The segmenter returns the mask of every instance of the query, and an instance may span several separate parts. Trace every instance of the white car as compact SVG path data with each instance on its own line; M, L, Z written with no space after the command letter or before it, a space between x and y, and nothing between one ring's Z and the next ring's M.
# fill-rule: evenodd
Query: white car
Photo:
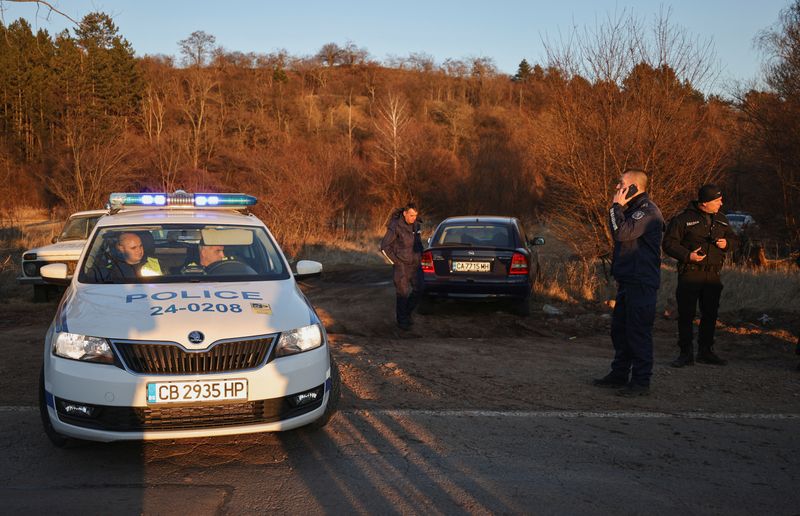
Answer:
M42 279L39 271L42 266L52 263L63 263L67 264L69 276L73 272L78 259L98 219L107 213L107 210L92 210L77 212L71 215L65 224L61 234L53 239L53 244L28 250L22 255L21 274L17 279L18 283L33 285L35 301L43 301L47 300L49 285Z
M40 410L46 433L55 446L66 446L72 439L101 441L171 439L287 430L307 425L322 427L335 412L340 392L338 371L330 353L326 333L314 309L298 287L295 278L320 275L322 264L300 260L295 274L265 224L245 211L256 199L242 194L111 194L109 213L98 221L70 281L66 264L47 265L40 271L47 281L69 283L46 337L40 384ZM213 252L217 261L208 261Z
M749 213L739 212L731 212L726 215L730 225L736 233L741 233L748 230L754 231L759 229L755 220Z

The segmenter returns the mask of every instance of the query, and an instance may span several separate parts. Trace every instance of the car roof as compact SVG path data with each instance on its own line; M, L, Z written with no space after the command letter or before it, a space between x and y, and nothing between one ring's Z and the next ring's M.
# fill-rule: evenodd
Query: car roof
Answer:
M441 224L460 223L467 223L474 222L481 223L504 224L511 224L515 219L514 217L498 216L485 216L477 215L475 216L462 216L450 217L442 221Z
M229 209L161 208L128 208L101 218L98 222L97 227L106 227L124 225L172 224L224 224L258 226L265 226L257 217Z

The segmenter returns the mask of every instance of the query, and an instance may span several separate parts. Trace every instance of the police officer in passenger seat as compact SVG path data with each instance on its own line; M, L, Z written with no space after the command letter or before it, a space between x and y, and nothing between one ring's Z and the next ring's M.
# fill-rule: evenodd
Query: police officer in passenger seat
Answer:
M661 246L664 227L664 221L660 210L647 194L648 177L642 170L628 169L619 179L609 212L609 224L614 243L612 267L612 273L618 284L611 328L611 337L614 348L614 358L611 364L611 372L604 377L593 381L596 387L622 388L617 395L630 396L648 395L653 365L653 349L652 330L655 318L657 292L660 284Z
M719 211L722 205L722 193L719 187L713 184L708 184L699 189L697 201L693 201L680 213L671 220L665 236L663 246L665 253L678 261L678 283L676 291L680 355L670 364L674 367L694 366L693 343L693 322L698 302L701 316L698 337L697 362L721 366L728 363L713 351L715 328L721 292L723 288L720 277L720 271L728 253L736 247L737 236L729 224L726 216Z
M394 271L394 282L396 289L396 315L397 325L403 330L409 330L412 324L411 315L416 305L418 294L421 254L423 249L420 234L420 223L417 219L418 211L415 203L410 203L394 211L387 226L387 230L380 244L381 252L393 263Z
M140 236L132 232L121 233L115 246L116 256L105 265L105 270L101 272L101 277L105 280L114 280L141 277L162 276L162 271L158 259L146 256L145 250Z

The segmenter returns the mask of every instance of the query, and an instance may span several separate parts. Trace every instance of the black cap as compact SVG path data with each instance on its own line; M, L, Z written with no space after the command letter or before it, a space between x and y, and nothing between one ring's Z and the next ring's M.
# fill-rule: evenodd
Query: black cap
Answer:
M701 203L709 202L717 199L722 197L722 191L717 185L713 184L707 184L700 188L698 194L698 201Z

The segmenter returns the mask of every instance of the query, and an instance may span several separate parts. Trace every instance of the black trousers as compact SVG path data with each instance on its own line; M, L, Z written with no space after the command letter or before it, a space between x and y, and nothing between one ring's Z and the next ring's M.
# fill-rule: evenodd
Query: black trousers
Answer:
M419 264L405 264L397 261L394 265L394 282L396 289L396 318L398 324L405 325L411 323L411 315L418 301L418 291L420 284L420 280L421 270Z
M639 284L619 283L614 310L612 315L611 336L615 352L611 367L613 376L638 385L649 385L653 367L653 348L652 331L655 319L657 288Z
M693 322L699 304L700 320L698 336L698 352L709 351L713 348L715 329L721 293L723 288L719 271L688 271L678 275L678 285L676 291L676 297L678 312L679 347L681 354L689 355L693 354Z

